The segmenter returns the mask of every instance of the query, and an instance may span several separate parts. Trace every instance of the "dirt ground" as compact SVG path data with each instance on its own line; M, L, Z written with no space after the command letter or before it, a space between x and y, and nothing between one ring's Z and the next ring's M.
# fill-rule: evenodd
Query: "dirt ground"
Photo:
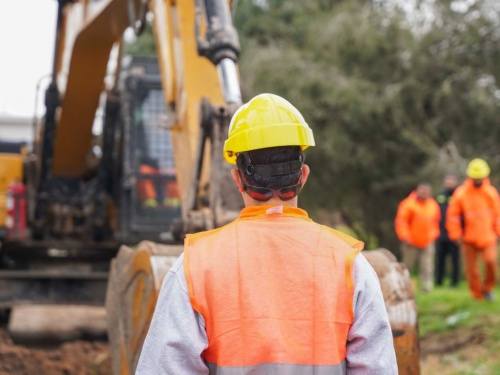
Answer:
M76 341L65 343L58 347L53 349L33 349L13 344L12 340L5 329L0 328L0 375L29 375L35 374L44 375L107 375L112 373L109 349L107 343L100 342Z
M478 327L474 328L463 328L452 331L439 334L433 334L428 336L420 342L421 352L421 375L432 375L437 374L444 375L467 374L490 374L490 367L483 359L491 356L491 349L488 344L486 334Z

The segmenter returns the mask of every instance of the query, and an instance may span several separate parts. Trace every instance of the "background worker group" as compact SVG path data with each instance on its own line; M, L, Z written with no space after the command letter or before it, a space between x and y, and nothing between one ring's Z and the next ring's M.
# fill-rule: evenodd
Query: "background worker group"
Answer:
M466 277L472 296L477 299L494 300L493 290L497 276L497 239L500 234L500 199L497 191L491 184L489 179L490 169L487 163L481 159L474 159L469 164L467 170L467 178L463 184L455 189L457 179L452 175L446 175L443 190L437 197L437 202L431 197L432 191L430 185L426 183L419 184L416 190L400 203L395 222L396 233L402 244L403 261L411 271L418 260L420 272L420 289L425 292L431 291L433 281L435 241L438 247L436 284L441 285L443 280L446 257L452 256L452 273L451 286L457 286L460 272L459 245L464 256ZM480 255L485 265L485 276L482 282L477 262Z

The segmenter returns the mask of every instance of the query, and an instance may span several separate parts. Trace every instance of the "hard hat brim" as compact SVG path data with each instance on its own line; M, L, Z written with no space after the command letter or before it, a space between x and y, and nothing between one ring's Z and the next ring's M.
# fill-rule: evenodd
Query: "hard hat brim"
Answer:
M300 146L303 150L311 146L315 146L314 136L311 129L297 124L281 124L263 128L254 128L241 132L226 140L224 146L224 155L225 159L229 164L236 165L237 153L260 149L269 148L269 143L266 139L273 139L273 147L288 146Z
M474 171L468 171L467 174L468 177L472 179L481 179L489 177L490 172L480 171L482 172Z

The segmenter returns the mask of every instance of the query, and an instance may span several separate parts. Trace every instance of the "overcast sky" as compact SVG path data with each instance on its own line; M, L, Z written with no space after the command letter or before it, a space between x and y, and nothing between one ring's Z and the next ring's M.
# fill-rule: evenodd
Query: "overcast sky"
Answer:
M35 97L35 91L37 83L42 76L50 73L52 62L57 4L57 0L0 0L0 115L33 116ZM46 86L47 80L45 80L40 93L39 102L43 103L43 92Z
M53 56L57 4L57 0L0 0L0 115L27 116L32 116L34 111L35 93L37 84L41 77L50 73ZM478 0L455 0L454 5L461 8L456 11L464 11ZM48 81L46 78L42 84L39 96L38 113L43 113L43 105L44 91ZM483 0L493 10L495 9L500 12L500 0ZM404 5L414 4L416 0L403 0ZM400 3L402 0L391 0L395 3Z

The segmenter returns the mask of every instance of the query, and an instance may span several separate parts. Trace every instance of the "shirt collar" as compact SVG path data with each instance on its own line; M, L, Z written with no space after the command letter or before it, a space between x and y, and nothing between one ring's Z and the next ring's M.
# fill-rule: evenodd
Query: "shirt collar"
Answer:
M280 205L266 205L262 206L252 206L244 208L240 213L239 218L241 219L245 218L266 217L289 216L302 218L310 220L306 211L299 208Z

